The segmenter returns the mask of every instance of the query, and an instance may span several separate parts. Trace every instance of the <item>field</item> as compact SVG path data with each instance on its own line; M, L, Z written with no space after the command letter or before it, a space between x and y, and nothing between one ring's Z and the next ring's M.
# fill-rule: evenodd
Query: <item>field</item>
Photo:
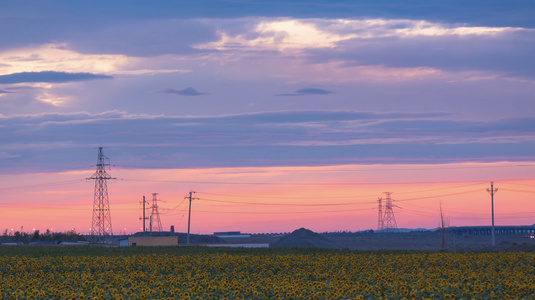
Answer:
M442 245L441 236L439 232L431 232L426 232L391 233L387 234L368 234L364 233L350 234L327 233L321 235L343 248L363 251L378 250L408 250L431 251L442 251ZM495 247L491 247L491 236L463 236L447 234L444 239L444 250L457 252L462 251L514 251L535 252L535 239L531 239L521 235L500 235L496 236L496 243ZM225 241L231 243L267 243L272 244L278 241L280 237L258 236L254 236L250 238L238 238L226 239Z
M370 251L357 252L345 250L297 249L230 249L195 247L149 247L109 248L92 246L52 247L9 246L0 248L0 296L5 299L360 299L535 299L535 254L523 252L470 252Z

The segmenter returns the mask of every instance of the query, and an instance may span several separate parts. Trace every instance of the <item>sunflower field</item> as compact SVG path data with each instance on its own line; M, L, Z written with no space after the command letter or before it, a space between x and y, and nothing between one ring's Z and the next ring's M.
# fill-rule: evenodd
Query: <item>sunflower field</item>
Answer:
M72 253L64 249L60 255L49 255L53 250L41 255L16 255L0 254L0 299L7 299L535 299L535 254L518 252L454 253L428 252L356 252L336 250L322 251L290 250L245 250L231 251L224 249L206 250L201 247L190 247L186 250L180 249L186 247L167 247L163 254L155 250L148 254L129 253L124 250L108 250L103 254L85 254L99 247L89 247L82 250L77 249Z

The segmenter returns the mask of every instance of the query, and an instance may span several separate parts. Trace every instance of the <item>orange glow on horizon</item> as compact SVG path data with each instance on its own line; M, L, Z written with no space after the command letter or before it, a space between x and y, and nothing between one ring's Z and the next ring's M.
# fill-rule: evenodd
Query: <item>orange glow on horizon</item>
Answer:
M535 206L529 197L531 192L535 192L534 162L499 162L495 163L465 163L430 165L355 165L296 167L255 167L176 169L113 169L110 174L118 179L108 182L109 201L114 234L137 232L142 225L142 210L141 205L143 194L150 203L152 193L158 193L160 217L165 231L173 224L178 232L187 232L188 202L184 198L189 191L195 191L198 199L192 202L191 233L199 233L233 230L255 233L286 232L302 227L317 231L357 231L377 228L377 197L385 197L384 192L393 192L397 224L399 228L435 228L439 226L439 204L451 226L490 225L490 197L486 190L491 180L499 190L495 197L495 211L496 225L530 225L535 223ZM1 176L4 199L1 204L6 213L0 224L1 232L6 228L35 228L43 232L52 227L57 231L67 231L72 229L85 234L91 226L94 182L85 180L94 170L54 173L21 174Z

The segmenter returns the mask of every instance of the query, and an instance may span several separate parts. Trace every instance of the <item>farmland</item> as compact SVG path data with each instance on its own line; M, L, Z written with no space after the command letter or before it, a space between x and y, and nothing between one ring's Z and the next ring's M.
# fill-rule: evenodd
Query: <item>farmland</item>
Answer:
M427 299L535 299L535 254L523 252L474 252L460 253L405 251L356 252L347 250L305 249L230 249L195 247L150 247L112 248L84 246L72 247L19 247L0 247L0 296L4 299L192 299L399 299L408 298Z

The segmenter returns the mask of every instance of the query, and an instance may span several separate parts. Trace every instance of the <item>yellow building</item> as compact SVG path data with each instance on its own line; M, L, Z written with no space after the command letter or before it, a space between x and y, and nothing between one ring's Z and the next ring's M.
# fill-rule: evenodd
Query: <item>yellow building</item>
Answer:
M132 236L128 238L128 246L178 246L178 236Z

